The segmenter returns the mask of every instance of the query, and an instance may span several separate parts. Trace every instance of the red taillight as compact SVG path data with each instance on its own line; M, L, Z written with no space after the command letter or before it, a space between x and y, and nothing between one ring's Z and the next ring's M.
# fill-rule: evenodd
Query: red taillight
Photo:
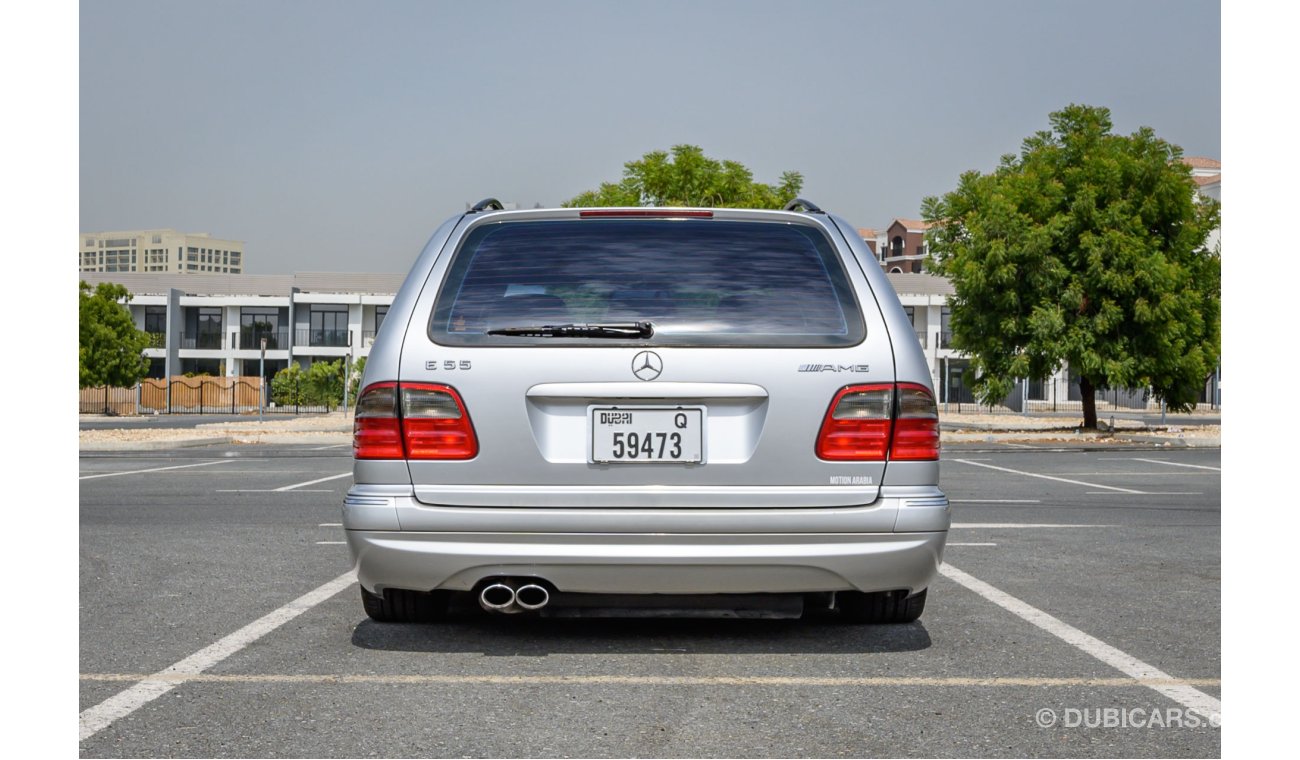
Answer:
M925 386L911 383L898 383L897 388L897 414L890 456L894 460L935 460L939 459L940 443L939 423L935 398Z
M892 421L893 384L852 386L841 389L834 398L823 422L816 446L817 455L822 459L868 461L885 460L888 451Z
M462 400L453 388L441 384L384 382L370 385L359 396L354 424L354 456L358 459L393 459L452 460L473 458L477 453L477 439Z
M887 458L899 460L938 460L939 444L937 408L931 394L924 386L910 383L848 386L837 393L828 410L817 439L816 452L821 459L836 461L883 461Z
M477 440L469 417L457 392L449 386L433 384L410 384L402 383L400 389L403 427L408 459L471 459L477 454Z
M358 459L405 459L400 422L397 412L397 382L386 382L369 385L359 394L354 419L354 457Z

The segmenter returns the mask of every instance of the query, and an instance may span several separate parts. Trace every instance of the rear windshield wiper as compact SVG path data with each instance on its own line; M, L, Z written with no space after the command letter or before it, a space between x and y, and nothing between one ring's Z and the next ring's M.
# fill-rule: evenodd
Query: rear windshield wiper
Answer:
M623 339L649 339L655 331L651 322L644 321L627 323L542 325L530 326L513 326L488 330L487 335L497 335L548 338L600 338Z

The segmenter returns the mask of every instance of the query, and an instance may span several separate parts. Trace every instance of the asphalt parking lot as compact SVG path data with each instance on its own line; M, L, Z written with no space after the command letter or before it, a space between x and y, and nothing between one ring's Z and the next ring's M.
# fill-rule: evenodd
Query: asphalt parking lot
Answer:
M352 477L349 447L213 446L174 451L83 453L80 459L80 750L83 757L120 756L572 756L1219 756L1220 728L1210 724L1220 699L1220 450L1104 448L1063 450L994 444L945 447L941 484L955 507L945 564L919 623L864 628L822 620L529 620L469 614L431 625L376 625L364 617L339 523L341 502Z

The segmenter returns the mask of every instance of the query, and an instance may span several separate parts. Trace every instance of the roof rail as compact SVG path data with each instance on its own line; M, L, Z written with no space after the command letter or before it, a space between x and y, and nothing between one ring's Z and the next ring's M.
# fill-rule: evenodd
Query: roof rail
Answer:
M482 200L469 209L468 213L475 213L487 210L504 210L503 204L495 198L488 197Z
M826 213L813 203L802 198L796 198L784 206L783 210L788 211L798 211L802 210L808 213L821 214Z

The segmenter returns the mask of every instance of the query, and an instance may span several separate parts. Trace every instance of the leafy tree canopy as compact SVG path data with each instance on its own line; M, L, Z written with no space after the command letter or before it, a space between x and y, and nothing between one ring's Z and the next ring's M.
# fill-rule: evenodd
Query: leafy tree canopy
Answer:
M1043 378L1067 363L1079 380L1084 402L1085 426L1096 427L1095 389L1148 386L1175 411L1191 408L1220 358L1220 255L1205 248L1207 236L1220 223L1219 203L1198 196L1180 148L1156 137L1148 127L1126 136L1113 134L1109 109L1074 104L1049 116L1052 128L1025 139L1019 155L1005 155L993 173L966 172L953 192L923 200L933 270L950 279L956 292L951 303L953 345L972 357L972 386L983 403L992 403L1008 394L1016 378Z
M605 182L596 190L587 191L563 203L567 207L617 206L670 206L780 209L795 198L802 187L803 179L799 172L789 171L782 173L779 185L771 185L755 182L751 171L739 162L707 158L699 146L683 144L673 146L670 153L654 151L624 165L623 179L619 183Z
M131 294L123 285L102 282L93 289L83 280L79 284L79 386L83 388L108 385L119 387L133 386L148 373L149 361L142 353L149 343L148 335L135 327L129 311L122 303L131 301Z

